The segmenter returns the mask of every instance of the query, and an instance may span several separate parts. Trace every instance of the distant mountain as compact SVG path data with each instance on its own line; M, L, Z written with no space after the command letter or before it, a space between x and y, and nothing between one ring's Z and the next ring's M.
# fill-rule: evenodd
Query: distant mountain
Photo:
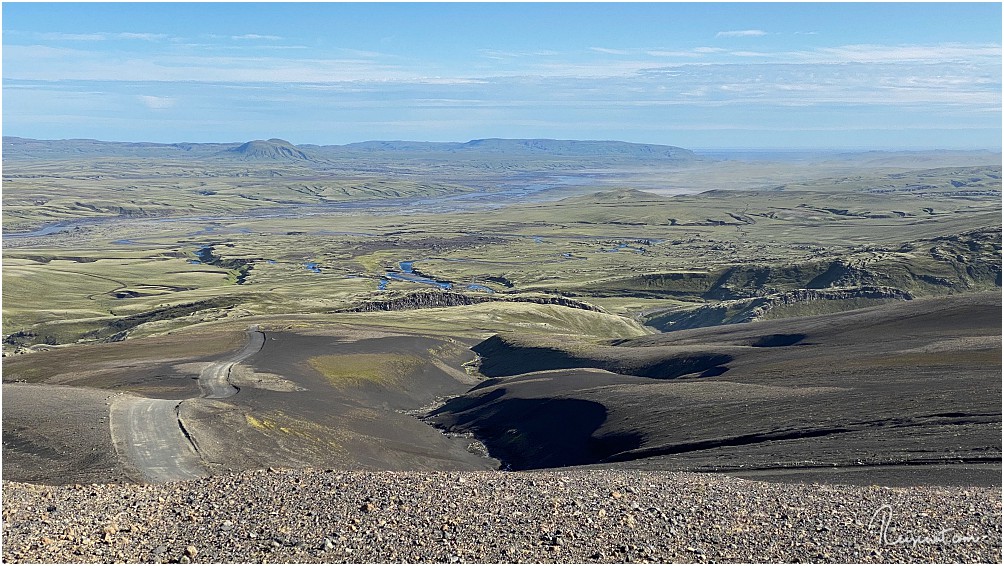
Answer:
M340 146L316 146L328 150L342 150L354 152L403 152L430 153L451 152L463 148L465 144L457 142L429 142L401 141L369 141L352 143Z
M480 139L463 144L465 149L487 152L508 153L524 153L569 156L590 156L673 159L697 159L696 155L691 151L673 146L643 144L615 141L532 139Z
M296 146L285 140L274 138L267 140L256 140L250 141L233 148L225 150L225 153L234 155L244 160L292 160L311 161L315 160Z
M170 159L237 159L245 161L320 161L366 154L407 154L412 157L448 158L459 154L487 158L540 158L553 157L590 159L638 160L680 163L703 160L691 151L680 147L615 141L589 141L542 139L481 139L465 142L370 141L340 145L295 145L285 140L275 139L228 143L178 143L170 144L97 141L89 139L41 140L4 136L3 141L3 158L8 159L71 159L85 157L132 157Z
M371 141L348 144L343 146L325 146L325 150L337 149L359 152L462 153L502 154L514 156L611 157L635 159L649 159L696 160L701 158L689 150L673 146L634 143L615 141L535 139L509 139L491 138L473 140L465 143L449 142L377 141Z
M167 144L140 142L112 142L89 139L41 140L8 136L4 136L2 144L4 159L14 158L33 159L71 159L83 157L129 157L152 158L183 158L187 159L209 157L238 144L202 143L183 143Z

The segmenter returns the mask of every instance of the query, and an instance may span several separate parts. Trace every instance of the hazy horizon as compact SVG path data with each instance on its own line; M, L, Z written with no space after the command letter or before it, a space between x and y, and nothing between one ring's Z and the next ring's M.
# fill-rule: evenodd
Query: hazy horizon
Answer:
M1001 147L1001 4L989 3L738 3L438 4L248 3L4 3L3 8L3 134L40 139L89 139L165 143L189 140L211 143L278 137L298 144L335 145L372 140L421 140L439 142L489 138L611 140L702 148L797 150L963 150Z
M177 144L217 144L221 145L242 144L251 141L265 141L277 139L299 146L337 147L358 144L379 142L398 143L425 143L462 144L474 141L492 139L519 140L528 140L532 139L562 141L607 142L666 146L677 147L700 154L717 153L782 153L801 154L839 152L957 152L961 153L976 152L1003 152L1001 147L946 148L942 147L919 148L869 147L753 147L687 147L674 144L653 144L628 140L602 139L518 138L490 138L484 137L461 140L446 140L440 141L413 139L361 139L342 143L320 144L306 142L302 143L284 138L271 137L239 140L210 140L206 141L189 139L166 141L155 141L139 139L126 140L122 139L102 139L91 137L59 138L41 138L4 132L3 137L26 139L38 141L81 141L107 143L172 145Z

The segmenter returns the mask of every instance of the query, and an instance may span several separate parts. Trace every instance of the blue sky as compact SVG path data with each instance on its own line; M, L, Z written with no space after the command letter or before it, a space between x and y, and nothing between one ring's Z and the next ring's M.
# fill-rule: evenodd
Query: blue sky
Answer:
M701 148L1001 148L1001 4L997 3L686 3L475 3L471 4L305 3L3 3L3 134L40 138L89 138L126 141L233 141L279 137L298 143L336 144L375 139L458 141L487 137L587 139L613 139Z

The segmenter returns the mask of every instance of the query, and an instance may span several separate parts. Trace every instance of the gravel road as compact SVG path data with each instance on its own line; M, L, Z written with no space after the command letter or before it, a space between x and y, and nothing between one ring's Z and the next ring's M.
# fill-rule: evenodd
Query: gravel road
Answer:
M157 485L98 485L48 486L3 482L4 562L325 562L329 563L414 562L574 562L886 562L1001 563L1001 488L897 488L765 483L715 475L583 470L527 472L369 472L269 470Z
M264 344L265 335L255 326L247 331L248 341L243 349L227 359L212 363L201 372L199 378L199 385L203 392L203 398L220 399L230 397L237 393L238 389L229 382L228 377L233 366L261 350Z
M110 417L111 435L118 451L133 466L142 473L145 481L155 483L191 479L207 475L200 457L179 426L178 407L180 402L176 400L150 399L129 396L117 398L110 407Z
M182 427L179 415L179 406L184 400L149 399L132 396L117 397L110 407L109 422L111 437L118 453L142 475L144 481L154 483L194 479L208 474L198 453ZM230 397L239 391L228 380L232 367L260 350L264 343L264 334L254 325L247 331L248 341L244 348L230 357L210 364L199 374L199 384L205 398L218 399Z

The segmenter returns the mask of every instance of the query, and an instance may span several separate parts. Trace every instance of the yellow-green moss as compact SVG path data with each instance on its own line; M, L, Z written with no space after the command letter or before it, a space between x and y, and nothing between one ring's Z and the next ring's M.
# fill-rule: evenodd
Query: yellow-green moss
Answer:
M311 367L323 375L334 385L351 385L366 382L389 384L397 382L423 365L425 361L415 356L399 354L344 354L342 355L328 355L311 358L307 361Z

